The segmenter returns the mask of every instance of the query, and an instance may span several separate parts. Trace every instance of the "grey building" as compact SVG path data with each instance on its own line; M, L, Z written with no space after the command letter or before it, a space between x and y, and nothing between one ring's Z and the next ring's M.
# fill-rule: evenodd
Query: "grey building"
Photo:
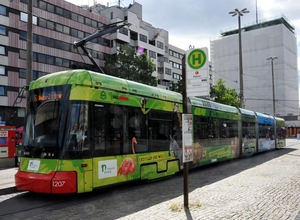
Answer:
M246 109L252 110L273 115L272 71L271 62L265 58L275 55L278 59L273 60L274 74L275 102L276 116L286 118L288 126L300 126L298 119L299 113L299 95L298 78L297 55L297 43L295 29L285 17L281 17L276 19L261 22L248 26L242 27L242 43L243 65L244 105ZM238 29L223 32L221 38L210 41L211 53L211 60L213 64L214 78L215 82L219 78L223 78L226 82L227 87L236 89L238 93L240 92L239 71L239 50Z

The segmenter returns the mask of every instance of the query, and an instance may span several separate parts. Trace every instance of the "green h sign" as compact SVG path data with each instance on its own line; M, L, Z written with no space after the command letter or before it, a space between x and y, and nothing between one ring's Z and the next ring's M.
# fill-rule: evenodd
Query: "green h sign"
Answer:
M200 49L195 49L191 51L190 51L189 55L188 53L187 62L188 66L193 69L199 69L203 67L205 65L206 61L207 60L205 51L204 51Z

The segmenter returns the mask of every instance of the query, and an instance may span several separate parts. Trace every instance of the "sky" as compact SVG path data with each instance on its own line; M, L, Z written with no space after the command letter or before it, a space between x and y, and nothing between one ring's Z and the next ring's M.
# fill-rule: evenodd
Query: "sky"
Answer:
M233 17L228 13L236 8L240 10L247 8L250 12L241 17L241 27L248 26L257 22L278 18L284 16L295 28L295 32L297 36L298 54L298 69L300 69L300 0L209 0L145 0L120 0L121 7L127 7L134 2L141 4L143 9L143 21L149 23L154 27L163 29L169 32L169 43L184 50L188 50L190 45L196 48L209 47L210 41L219 38L221 32L238 28L238 16ZM94 2L106 5L109 3L110 6L117 5L119 1L115 0L66 0L76 5L82 5L87 4L92 5ZM274 54L274 56L280 56Z

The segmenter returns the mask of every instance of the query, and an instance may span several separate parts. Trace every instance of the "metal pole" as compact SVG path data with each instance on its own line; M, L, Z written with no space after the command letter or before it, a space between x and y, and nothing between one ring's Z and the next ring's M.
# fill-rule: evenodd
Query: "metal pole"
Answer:
M277 116L276 115L276 111L275 98L275 92L274 75L274 66L273 61L279 57L276 56L271 56L266 58L267 60L271 60L271 64L272 76L272 85L273 101L272 99L273 103L273 117ZM275 119L274 139L275 141L275 148L277 148L277 140L276 138L277 134L276 127L277 129L276 121Z
M27 11L28 15L27 24L27 61L26 65L27 69L26 76L26 85L29 85L32 79L32 18L33 0L28 0Z
M32 80L32 40L33 36L32 25L32 21L33 13L32 15L33 7L33 0L28 0L27 11L28 16L26 17L28 18L27 21L27 61L26 65L27 69L26 74L26 87L27 85L29 90L30 81L31 82ZM28 114L29 110L29 93L27 89L26 98L26 114Z
M242 47L241 30L241 24L240 24L241 22L240 15L238 15L238 20L239 36L239 62L240 78L240 107L243 108L244 108L244 100L243 77L243 69L242 52Z
M239 42L239 62L240 80L240 107L243 108L244 108L244 96L243 79L243 69L242 52L242 47L241 30L241 19L240 17L244 15L242 14L248 13L250 12L246 9L248 8L243 8L240 12L237 8L233 10L235 11L230 11L229 14L231 14L234 18L234 16L238 15L238 24Z
M186 66L185 58L186 60L186 55L183 55L182 62L182 85L183 103L183 113L188 113L188 106L186 86ZM187 208L189 207L188 200L189 202L188 195L188 163L184 163L184 207Z
M271 59L272 73L272 83L273 97L273 116L275 117L276 110L275 103L275 96L274 81L274 72L273 63L273 59Z
M276 110L275 103L275 96L274 81L274 75L273 60L275 59L271 59L272 73L272 82L273 98L273 117L275 117ZM275 147L276 150L277 146L277 138L276 140L277 133L276 129L277 129L276 121L275 122L274 135Z

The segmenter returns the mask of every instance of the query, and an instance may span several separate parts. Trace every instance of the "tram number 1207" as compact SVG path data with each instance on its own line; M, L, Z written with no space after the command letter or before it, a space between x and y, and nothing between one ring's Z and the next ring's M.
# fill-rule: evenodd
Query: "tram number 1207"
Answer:
M53 181L53 182L52 186L55 187L59 188L57 187L63 187L65 183L65 181Z

